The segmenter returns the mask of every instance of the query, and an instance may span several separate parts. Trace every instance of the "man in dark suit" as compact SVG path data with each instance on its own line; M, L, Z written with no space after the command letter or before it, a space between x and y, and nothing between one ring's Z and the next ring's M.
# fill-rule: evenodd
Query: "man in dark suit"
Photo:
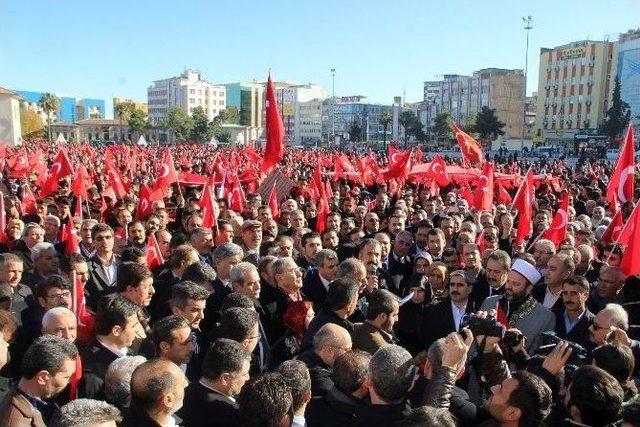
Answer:
M233 427L239 425L238 408L235 398L249 378L249 373L251 354L245 347L233 340L221 338L216 340L207 351L202 368L202 375L199 381L192 382L185 390L184 407L177 413L185 426L193 427L208 426L215 421L216 425Z
M316 266L309 269L304 277L302 290L307 300L312 301L315 312L318 312L324 307L327 296L327 292L330 282L335 279L336 269L339 263L337 254L332 249L322 249L316 256Z
M180 282L183 274L189 266L199 261L198 253L191 245L186 244L176 247L173 251L169 263L169 268L162 271L155 277L153 286L155 291L149 306L149 313L152 321L154 322L167 315L171 314L169 304L172 293L172 289L175 284Z
M586 308L586 302L589 296L589 292L590 288L588 280L584 277L575 275L564 281L562 288L562 298L564 310L555 312L556 318L556 326L555 331L558 336L564 339L577 343L586 348L590 348L589 326L595 315Z
M444 337L450 333L459 331L465 315L477 311L473 301L469 299L473 286L467 282L466 276L464 270L456 270L450 274L449 291L449 297L438 303L428 308L425 317L423 331L425 332L424 343L427 348L438 339Z
M548 260L546 269L543 274L544 280L544 285L538 285L534 286L532 293L535 299L548 309L555 313L564 311L564 307L561 296L564 281L573 275L575 267L572 257L564 253L559 253L554 255Z
M504 294L507 278L511 265L511 258L506 251L496 250L487 258L486 267L473 284L473 289L470 298L474 303L478 308L486 298L493 295Z
M117 270L120 263L119 256L114 253L114 232L107 224L98 224L91 230L92 238L95 243L96 254L87 261L89 273L89 279L85 288L87 295L87 306L96 312L98 300L103 296L112 293L116 291Z
M95 328L96 336L82 355L83 367L83 374L79 392L81 397L99 399L103 398L105 373L112 361L127 355L128 347L132 345L136 337L136 329L139 324L138 316L139 306L118 294L111 294L106 296L101 300L96 313Z
M388 272L392 279L392 283L386 283L390 291L401 297L403 292L399 285L412 274L413 269L412 260L409 254L414 242L412 233L403 230L398 232L394 240L391 252L388 259Z
M226 296L234 291L229 280L231 268L242 261L244 256L243 249L239 246L233 243L226 243L219 246L214 250L212 255L213 261L213 266L217 274L216 280L212 283L213 289L212 293L207 301L205 316L208 325L213 320L219 320L219 316L218 312L220 309L223 301Z

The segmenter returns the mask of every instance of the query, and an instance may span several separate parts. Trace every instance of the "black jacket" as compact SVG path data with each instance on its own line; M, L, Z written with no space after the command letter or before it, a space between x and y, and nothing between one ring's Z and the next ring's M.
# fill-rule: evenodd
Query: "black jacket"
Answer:
M167 269L160 272L157 277L154 278L154 288L155 292L151 299L148 309L152 322L156 322L158 320L171 314L170 308L168 302L171 298L173 285L179 283L180 279L174 275L171 269Z
M320 278L319 271L315 268L311 268L304 277L302 290L307 300L311 301L313 303L314 311L319 312L325 305L327 294L327 290L322 282Z
M103 399L105 375L110 364L120 357L102 345L95 337L86 350L82 355L83 373L79 388L79 396L82 397L96 399Z
M123 427L162 427L156 422L142 409L133 404L129 407L123 411L123 422L118 426Z
M185 390L185 394L183 407L178 412L178 416L182 419L184 427L190 427L209 426L214 424L221 427L234 427L240 425L238 410L238 404L228 397L202 385L199 381L193 381Z
M356 418L356 408L363 406L366 402L353 396L344 393L335 386L329 390L325 396L313 398L308 405L305 414L307 427L325 427L342 426L349 427L355 425Z
M532 292L531 292L535 299L541 304L543 304L547 288L544 282L543 284L534 286ZM561 295L550 309L556 315L558 312L562 313L565 309L563 301Z
M574 326L568 334L566 331L564 316L564 311L559 311L555 312L556 318L556 325L555 332L558 337L577 343L583 347L588 348L591 346L590 341L589 325L595 315L588 310L586 310L582 318Z
M407 401L392 405L376 405L370 404L358 406L356 409L356 426L368 427L375 426L393 426L397 423L405 419L409 414L411 409Z
M313 342L313 338L317 331L323 326L328 323L334 323L346 329L351 334L353 333L354 327L352 323L348 320L344 319L337 315L334 311L327 308L324 308L314 317L305 333L302 343L302 350L311 349Z
M97 255L95 255L87 261L89 277L85 287L87 299L86 300L88 307L95 312L97 308L98 302L102 296L116 292L116 284L115 280L109 280L105 273L100 260ZM113 255L116 259L116 264L119 265L120 261L119 255Z
M404 291L401 287L402 283L411 276L413 271L412 260L409 256L400 257L398 258L393 252L389 254L388 261L388 273L391 278L391 282L387 284L388 290L399 296L404 296Z
M426 311L422 328L423 332L423 337L424 349L428 349L431 344L438 339L446 336L450 333L456 331L450 298L447 298L437 303L429 306ZM469 300L466 307L466 314L473 313L475 309L473 301Z
M398 321L395 326L395 332L400 344L405 348L413 355L414 355L425 349L424 344L422 340L424 335L422 329L424 325L424 318L428 308L428 303L417 304L410 300L401 306L399 310Z
M311 381L311 388L312 396L324 396L334 385L332 378L333 369L325 363L322 360L312 349L301 354L296 358L305 364L309 370Z
M478 307L480 307L486 298L493 295L504 294L505 290L505 285L497 289L491 289L486 277L486 273L484 271L479 274L476 280L473 284L473 289L469 298L474 301L474 304Z

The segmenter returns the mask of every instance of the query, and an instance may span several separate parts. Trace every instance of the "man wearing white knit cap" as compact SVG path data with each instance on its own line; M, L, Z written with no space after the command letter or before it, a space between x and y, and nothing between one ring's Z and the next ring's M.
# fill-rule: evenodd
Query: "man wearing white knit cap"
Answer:
M526 339L526 349L529 354L533 354L542 343L541 333L547 331L555 331L555 315L538 302L531 294L534 284L541 280L541 275L533 265L522 259L518 259L513 263L507 278L504 295L497 295L489 297L483 302L481 310L486 311L497 309L498 313L498 319L503 323L508 323L507 327L515 328L521 331Z

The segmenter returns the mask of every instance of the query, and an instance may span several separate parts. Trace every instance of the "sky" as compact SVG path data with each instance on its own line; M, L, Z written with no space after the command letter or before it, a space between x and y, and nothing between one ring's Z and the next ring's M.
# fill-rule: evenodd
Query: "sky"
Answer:
M331 94L332 87L331 68L336 68L335 90L336 96L363 95L373 102L391 104L394 96L404 96L407 102L422 101L424 80L437 80L444 74L469 74L478 69L491 67L524 69L525 59L525 33L521 17L532 15L533 27L529 34L529 71L527 81L529 94L537 88L540 47L553 47L577 40L617 40L617 34L640 26L640 0L542 0L528 1L506 0L439 0L322 0L232 0L92 0L0 0L0 86L18 90L46 91L83 98L98 98L107 100L107 117L112 117L111 98L118 96L146 102L146 90L153 80L179 75L187 67L201 70L205 78L214 83L265 80L270 69L273 79L320 84Z

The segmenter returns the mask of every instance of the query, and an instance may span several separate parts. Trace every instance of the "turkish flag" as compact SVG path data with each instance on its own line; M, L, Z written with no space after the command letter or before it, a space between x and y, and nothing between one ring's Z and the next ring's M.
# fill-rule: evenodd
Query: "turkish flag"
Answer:
M212 196L212 187L207 183L204 187L199 203L203 220L202 226L209 228L217 228L217 221L220 211L217 201Z
M31 171L30 167L28 157L26 150L22 149L19 153L13 160L10 158L7 162L10 168L10 178L20 178L25 176Z
M82 201L82 197L78 196L76 199L73 214L74 217L78 217L83 220Z
M473 138L460 129L455 123L452 123L453 128L455 135L457 141L460 146L463 157L467 162L471 164L478 163L483 163L484 158L480 144Z
M532 232L532 214L534 185L533 182L533 175L530 169L523 180L515 197L513 205L513 209L519 212L519 217L515 240L515 244L521 244Z
M280 216L278 200L277 192L275 190L275 184L271 189L269 195L268 205L271 211L272 215L272 217L276 220L278 220Z
M60 241L65 243L65 248L64 253L68 255L69 254L80 254L80 250L78 238L73 229L73 221L69 221L65 224L64 224L61 230L61 236Z
M49 195L57 190L59 181L66 176L73 174L73 168L65 152L61 148L57 154L49 171L48 176L41 191L41 196L43 197Z
M498 202L503 204L505 205L510 204L513 200L509 193L507 191L502 185L498 184L498 194L497 198Z
M567 215L569 207L569 196L567 193L560 203L558 210L555 215L549 229L544 232L541 237L550 240L555 244L556 248L559 248L561 243L566 238L568 221L567 219Z
M86 307L84 290L84 286L81 280L76 274L75 270L72 270L73 290L73 295L72 308L77 320L77 340L81 343L87 343L91 341L95 334L95 317Z
M625 228L630 229L628 233L630 238L626 246L626 250L624 251L620 266L621 271L628 277L633 275L640 274L640 210L637 205Z
M635 152L634 131L633 126L629 124L625 137L624 144L617 162L616 167L609 183L606 196L608 202L612 202L616 199L622 203L629 201L633 201L634 187L635 157Z
M4 243L7 244L9 239L8 238L5 231L6 227L6 215L4 199L4 195L1 191L0 194L0 243Z
M107 180L108 184L112 189L115 194L118 198L122 198L126 195L126 191L124 186L120 172L109 162L105 162L105 172L107 176Z
M427 176L435 179L440 187L444 187L450 184L450 179L446 172L446 164L440 155L436 154L433 158L429 165L427 172Z
M236 212L242 214L245 209L245 202L246 198L240 182L236 174L234 178L233 185L232 189L228 196L229 207Z
M83 163L81 163L76 170L73 177L70 187L71 190L76 196L81 197L86 200L88 199L86 180L90 177Z
M158 177L153 186L152 191L151 200L160 200L167 195L167 188L172 184L178 181L178 176L176 172L175 167L170 151L167 149L165 152L162 163L158 172Z
M26 214L31 214L36 213L37 209L36 203L36 199L28 183L23 186L22 197L22 203L23 209Z
M485 162L482 173L479 177L474 200L474 207L480 211L491 212L493 207L494 179L494 169L492 164L488 162Z
M618 241L621 231L623 227L623 222L621 210L616 210L616 211L611 222L607 227L605 231L601 236L600 241L604 244L610 243L614 241Z
M140 191L138 203L136 209L135 218L138 220L144 220L152 212L151 189L145 184L140 185Z
M393 153L389 160L389 168L383 173L385 180L396 179L402 180L406 179L408 175L411 168L411 151L406 151L404 152L398 151Z
M316 163L312 177L312 181L314 184L319 197L317 208L317 212L316 231L321 234L326 228L326 217L329 212L329 206L326 192L325 187L322 180L321 171L321 167L319 163Z
M152 270L159 266L164 265L164 260L162 256L160 248L154 233L150 233L147 240L146 251L146 259L148 268Z
M620 234L617 236L616 243L627 247L632 240L634 232L640 232L640 228L635 228L634 226L640 213L639 202L635 207L625 224L620 231Z
M283 139L284 141L284 126L277 105L274 86L269 73L267 85L267 90L265 106L266 112L266 143L262 166L262 170L266 172L270 171L275 165L282 161L284 154Z

